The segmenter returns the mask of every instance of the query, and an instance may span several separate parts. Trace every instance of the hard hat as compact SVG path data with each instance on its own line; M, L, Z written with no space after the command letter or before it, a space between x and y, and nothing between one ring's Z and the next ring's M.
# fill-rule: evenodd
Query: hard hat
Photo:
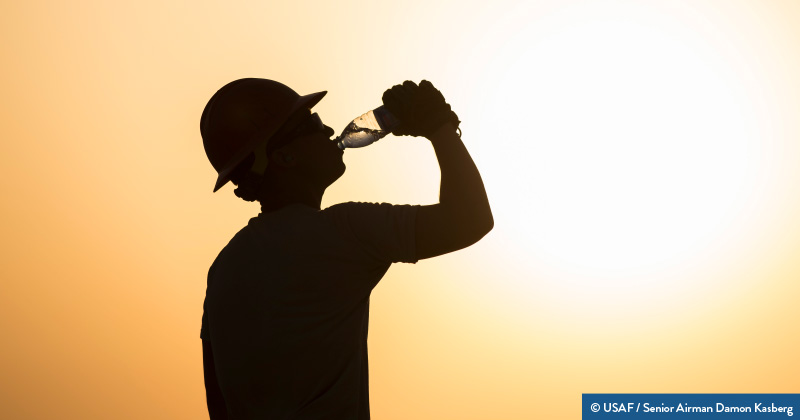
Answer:
M287 86L272 80L256 78L244 78L229 83L217 91L206 104L200 122L200 129L206 154L212 165L219 174L213 192L217 191L230 180L230 175L240 163L258 148L263 147L290 117L302 109L310 109L320 101L327 91L301 96Z

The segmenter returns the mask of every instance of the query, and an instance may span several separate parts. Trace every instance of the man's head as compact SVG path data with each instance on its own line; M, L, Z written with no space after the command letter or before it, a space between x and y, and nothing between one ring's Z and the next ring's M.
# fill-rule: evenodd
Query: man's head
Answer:
M265 178L276 177L283 179L288 175L296 181L323 185L322 191L343 173L341 153L330 140L333 130L323 125L316 114L311 114L310 110L327 92L301 96L287 86L271 80L248 78L231 82L216 92L206 105L201 118L201 133L208 158L218 173L215 192L231 179L238 184L237 195L244 194L246 200L262 199L259 186L252 185Z

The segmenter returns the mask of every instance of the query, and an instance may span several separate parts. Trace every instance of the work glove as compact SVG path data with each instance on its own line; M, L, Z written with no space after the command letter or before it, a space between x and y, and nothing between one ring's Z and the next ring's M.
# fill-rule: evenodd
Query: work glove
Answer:
M400 121L398 126L391 133L398 136L422 136L428 138L447 122L451 122L456 129L460 122L457 116L446 102L441 92L437 89L427 80L422 80L419 85L411 81L406 81L401 85L396 85L385 91L382 98L385 108Z

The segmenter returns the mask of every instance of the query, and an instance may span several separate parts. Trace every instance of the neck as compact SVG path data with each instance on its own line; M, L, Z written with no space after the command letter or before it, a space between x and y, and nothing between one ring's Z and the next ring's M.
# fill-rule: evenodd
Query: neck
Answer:
M288 184L274 184L269 187L264 189L266 193L261 201L261 211L264 213L275 211L292 204L303 204L318 210L321 208L321 202L325 189L315 189L308 185Z

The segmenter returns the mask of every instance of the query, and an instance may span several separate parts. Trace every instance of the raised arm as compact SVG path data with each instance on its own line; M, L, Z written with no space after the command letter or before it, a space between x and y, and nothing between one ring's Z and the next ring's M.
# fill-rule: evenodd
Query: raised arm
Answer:
M425 136L431 141L438 161L441 173L439 204L422 206L417 213L416 224L416 255L418 259L429 258L461 249L473 244L487 234L493 227L493 218L483 183L479 172L461 139L455 132L459 121L439 91L429 82L423 80L418 86L408 81L389 90L384 95L384 103L391 112L395 113L402 122L401 128L393 132L398 135Z
M439 204L421 207L417 213L416 226L416 239L417 259L423 259L433 257L464 248L477 242L493 228L493 218L484 186L479 172L465 146L457 134L451 123L446 123L429 137L434 148L441 172Z

